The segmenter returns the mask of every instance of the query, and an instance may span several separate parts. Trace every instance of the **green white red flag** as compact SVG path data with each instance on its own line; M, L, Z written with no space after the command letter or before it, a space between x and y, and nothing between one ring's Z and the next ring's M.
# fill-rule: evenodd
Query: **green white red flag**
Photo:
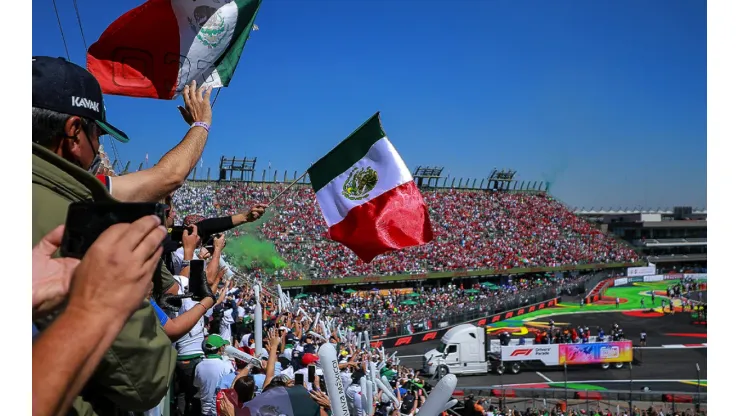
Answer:
M377 256L385 252L424 244L432 240L433 234L428 209L407 167L383 130L378 112L345 140L309 168L310 179L323 215L329 227L330 238L345 245L365 262L370 262Z
M255 20L261 0L150 0L121 16L106 29L97 41L89 47L87 55L87 68L100 82L103 92L107 94L166 99L173 99L194 79L199 86L227 87L232 78Z

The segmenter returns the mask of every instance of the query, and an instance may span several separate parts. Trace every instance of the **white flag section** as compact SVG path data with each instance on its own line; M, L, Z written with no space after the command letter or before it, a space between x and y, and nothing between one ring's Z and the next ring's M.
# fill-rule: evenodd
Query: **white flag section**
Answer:
M129 96L171 99L181 93L184 87L194 81L199 85L218 87L227 86L232 78L252 28L261 0L239 0L219 2L211 0L151 0L124 14L111 24L88 50L87 63L88 69L99 81L104 93Z

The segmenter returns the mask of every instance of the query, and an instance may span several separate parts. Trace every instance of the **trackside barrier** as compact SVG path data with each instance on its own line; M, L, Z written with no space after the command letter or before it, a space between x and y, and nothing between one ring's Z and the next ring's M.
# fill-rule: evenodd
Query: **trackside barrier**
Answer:
M459 387L456 392L461 405L465 405L463 397L473 395L477 399L482 398L495 406L501 406L526 408L551 410L553 408L564 409L567 405L567 409L588 411L599 409L603 412L607 410L614 412L618 409L625 410L629 408L629 402L642 411L648 408L678 411L695 410L697 406L703 410L706 410L707 392L701 392L694 393L686 392L630 390L593 390L564 388L564 383L552 383L554 387L542 388L535 388L500 386L495 388L471 387ZM635 387L639 389L639 383L635 381Z
M376 339L371 342L372 348L392 348L440 339L452 326L403 336ZM468 323L478 326L481 326L514 318L521 315L556 306L561 298L557 297L530 305L484 317L455 324L456 325Z

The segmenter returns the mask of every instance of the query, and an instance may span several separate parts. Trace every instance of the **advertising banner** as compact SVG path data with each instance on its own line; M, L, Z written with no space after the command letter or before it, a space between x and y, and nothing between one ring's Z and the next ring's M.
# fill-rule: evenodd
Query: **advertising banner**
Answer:
M706 280L707 278L707 274L705 273L686 273L682 276L687 279L698 280Z
M631 281L627 278L619 278L614 280L614 286L621 286L629 283Z
M559 350L559 358L558 363L571 365L574 364L594 364L618 362L631 362L633 358L632 341L618 341L616 342L574 344L558 344Z
M627 269L627 276L630 277L642 276L655 275L656 273L656 268L653 264L652 266L642 267L631 267Z
M654 275L652 276L645 276L644 278L644 282L655 282L664 280L667 277L663 275Z
M501 361L541 361L546 365L558 365L559 353L558 344L543 344L543 345L513 346L501 346Z

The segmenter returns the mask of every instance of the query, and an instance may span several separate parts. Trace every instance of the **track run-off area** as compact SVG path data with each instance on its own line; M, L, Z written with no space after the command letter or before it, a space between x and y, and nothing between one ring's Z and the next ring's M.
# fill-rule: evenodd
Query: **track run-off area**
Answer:
M546 328L552 318L557 326L589 327L594 335L600 326L608 333L613 324L617 323L622 328L627 339L632 340L635 347L639 346L639 334L644 331L648 337L647 348L635 348L634 354L635 362L631 370L626 365L621 369L604 370L600 368L573 366L569 367L566 375L562 368L538 371L523 371L518 374L467 376L458 377L458 387L489 389L505 386L527 388L563 388L566 381L569 389L590 390L637 390L646 387L653 391L668 391L694 393L698 391L706 392L707 340L706 323L697 322L694 312L682 310L680 299L673 299L674 313L670 313L668 307L662 308L661 301L669 303L665 290L678 280L644 283L634 283L629 286L608 288L604 296L611 299L620 298L619 307L615 303L598 303L583 305L575 303L560 303L554 307L522 315L516 318L490 324L486 328L488 335L493 336L502 331L510 332L514 342L517 337L534 337L533 332L540 328ZM390 349L391 353L396 350L403 366L418 369L422 367L423 354L439 345L438 340ZM706 301L706 292L702 292L702 299ZM699 294L695 293L691 297L696 300Z

